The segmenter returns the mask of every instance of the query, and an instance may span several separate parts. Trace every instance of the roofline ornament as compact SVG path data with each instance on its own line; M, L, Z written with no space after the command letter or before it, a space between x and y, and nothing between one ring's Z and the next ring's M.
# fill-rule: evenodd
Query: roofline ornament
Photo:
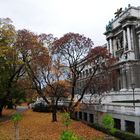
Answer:
M115 14L115 18L119 17L122 12L122 8L118 9L117 10L114 14Z

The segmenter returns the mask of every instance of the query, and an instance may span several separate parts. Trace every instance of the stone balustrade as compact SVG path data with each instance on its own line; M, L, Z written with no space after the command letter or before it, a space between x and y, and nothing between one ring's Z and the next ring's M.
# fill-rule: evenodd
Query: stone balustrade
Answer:
M111 113L116 113L129 115L140 116L140 108L139 106L135 106L135 109L133 105L131 106L114 105L110 104L103 105L103 104L98 105L96 104L84 104L82 105L81 105L80 109L83 110L93 111L97 111Z

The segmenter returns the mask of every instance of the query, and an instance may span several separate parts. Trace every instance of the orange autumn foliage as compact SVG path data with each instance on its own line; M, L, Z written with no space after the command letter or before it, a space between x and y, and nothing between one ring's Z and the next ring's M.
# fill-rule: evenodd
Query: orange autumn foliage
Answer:
M61 121L61 115L59 112L58 118L58 122L53 123L51 122L50 113L41 113L33 112L30 110L23 112L23 117L21 121L19 122L20 134L20 139L25 140L25 139L32 140L58 140L60 135L65 129L65 127ZM70 130L74 132L77 136L85 138L83 139L86 140L90 140L94 139L103 140L103 139L105 136L106 135L101 132L89 127L81 122L72 120L72 122L70 126L69 127ZM5 122L0 122L0 139L7 140L9 140L13 138L13 128L12 123L11 121L7 121Z

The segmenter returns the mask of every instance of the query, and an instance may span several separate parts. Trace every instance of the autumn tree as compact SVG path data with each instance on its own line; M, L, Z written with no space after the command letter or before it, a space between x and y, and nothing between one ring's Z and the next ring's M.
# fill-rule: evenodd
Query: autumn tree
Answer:
M112 82L112 78L116 76L116 71L112 69L113 64L115 64L116 60L108 51L105 47L99 46L97 47L96 47L90 50L90 51L87 56L88 60L88 61L93 69L94 67L95 69L96 64L98 67L96 71L95 75L92 79L92 85L96 88L94 88L96 91L96 93L101 94L104 92L109 92L113 87L114 86Z
M50 64L51 61L50 61L48 49L44 47L42 42L40 42L39 36L35 34L34 33L24 29L25 30L19 30L18 32L16 46L18 47L20 54L22 60L25 65L26 75L27 77L27 74L30 80L32 85L32 89L36 90L39 96L43 98L46 102L47 103L49 104L49 102L46 97L43 90L44 86L46 86L45 81L44 83L44 79L42 76L42 71L47 72L47 69Z
M85 37L82 35L77 34L73 33L69 33L67 34L66 34L62 37L54 42L54 48L56 49L56 53L61 54L61 56L62 60L69 69L69 71L71 75L71 97L70 101L69 108L72 108L74 105L75 91L76 87L76 83L79 77L79 73L80 74L84 67L79 68L79 63L84 56L86 56L89 51L93 45L93 43L90 39Z
M21 63L18 53L17 49L15 46L16 38L17 36L15 28L12 24L12 21L8 18L6 19L0 19L0 65L1 63L0 72L0 117L2 114L2 110L4 106L8 103L12 108L12 99L15 92L14 91L16 87L17 89L17 82L20 76L21 77L23 75L24 71L23 72L24 64Z
M89 89L89 85L90 85L93 79L99 70L106 71L108 70L109 66L111 66L113 64L114 60L111 56L107 51L106 48L101 47L97 47L93 49L92 50L93 44L93 43L90 39L78 34L72 33L68 33L59 39L54 42L54 48L56 49L56 53L58 53L62 55L62 61L65 62L66 65L69 69L71 85L71 97L69 105L69 110L72 111L74 110L76 106L80 103L88 89ZM87 64L90 64L92 67L92 73L89 78L88 77L84 84L83 86L82 84L81 91L81 92L77 101L75 101L75 97L77 93L77 88L76 86L80 77L81 74Z
M106 96L113 88L114 90L114 80L115 82L118 76L117 73L117 71L111 68L111 67L106 70L101 72L101 70L96 76L95 75L92 79L88 89L89 96L89 100L86 102L90 103L94 103L98 104L96 103L100 104L102 100L102 98Z
M90 94L92 95L96 95L98 98L97 102L100 103L102 98L103 96L104 98L105 93L109 92L113 87L112 78L115 74L116 74L114 70L112 70L112 66L116 61L116 59L109 53L105 47L99 46L90 50L84 61L86 62L82 62L83 64L87 66L90 65L90 70L91 70L90 74L85 73L86 75L86 79L82 88L82 90L81 92L83 96L85 92ZM82 98L81 99L82 95L78 100L76 104L74 105L77 105Z
M67 100L65 99L68 98L69 94L70 85L69 81L64 80L60 80L58 81L57 81L48 85L46 91L47 89L47 93L48 97L50 97L52 102L52 106L51 104L52 110L52 119L53 123L55 121L57 121L57 116L58 104L59 102L57 101L62 101L63 103ZM64 107L63 105L62 107Z
M63 71L64 67L63 66L60 62L58 58L58 56L53 53L53 49L51 47L51 43L56 39L51 36L53 35L40 34L42 35L37 35L32 32L25 30L21 30L19 31L18 32L17 45L26 68L26 72L32 84L32 88L36 90L39 96L43 98L50 107L51 105L53 110L52 112L54 117L52 119L53 121L57 121L56 115L57 111L57 103L60 97L64 96L63 92L58 91L60 90L60 84L62 88L63 86L58 82L63 79L62 76ZM47 97L52 97L51 98L51 101L49 101ZM60 93L63 94L63 95L60 95ZM47 92L47 96L46 95Z
M51 63L44 69L41 70L41 74L45 84L46 84L46 90L45 88L46 94L46 96L50 98L51 100L50 107L51 105L52 111L52 120L53 122L57 121L57 115L58 105L58 101L62 99L62 98L66 98L68 95L69 86L69 82L65 80L64 76L65 74L65 66L61 63L60 58L62 56L55 54L51 44L50 42L49 47L49 54ZM52 41L52 40L53 39L49 40Z
M37 90L36 92L35 88L33 88L32 82L28 76L27 74L27 73L23 75L25 76L21 76L23 77L19 79L17 85L18 83L18 85L23 92L24 90L24 98L23 98L27 103L28 105L36 100L36 99L38 95ZM15 103L18 104L18 100L15 100Z

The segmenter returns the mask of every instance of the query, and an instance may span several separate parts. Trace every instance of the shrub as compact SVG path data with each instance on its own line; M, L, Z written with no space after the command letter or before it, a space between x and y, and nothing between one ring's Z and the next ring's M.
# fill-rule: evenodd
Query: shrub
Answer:
M65 132L64 130L60 136L60 140L81 140L79 138L75 136L73 132L69 131L66 130Z
M94 128L105 133L109 134L110 132L109 133L109 128L104 127L96 123L92 124L89 124L89 126Z
M63 124L67 127L69 126L71 122L70 115L70 114L66 112L62 114L62 120Z
M15 123L16 123L22 119L22 118L21 114L17 113L16 113L12 115L11 120Z
M60 140L83 140L83 139L76 136L73 132L68 130L68 126L71 124L71 120L70 115L68 112L66 112L62 114L62 123L66 126L66 130L62 132L60 136Z
M109 128L109 133L114 136L116 132L117 129L115 128L111 128L110 130Z
M105 114L102 118L102 125L107 128L111 128L110 129L114 127L114 121L111 115L107 114Z
M94 128L105 133L113 136L118 138L122 140L140 140L140 136L136 135L132 133L127 132L115 129L116 128L110 128L104 127L98 124L91 124L93 125L90 124L89 126Z
M123 140L140 140L140 136L135 135L135 134L123 131L117 130L116 130L114 134L114 136L119 138Z

